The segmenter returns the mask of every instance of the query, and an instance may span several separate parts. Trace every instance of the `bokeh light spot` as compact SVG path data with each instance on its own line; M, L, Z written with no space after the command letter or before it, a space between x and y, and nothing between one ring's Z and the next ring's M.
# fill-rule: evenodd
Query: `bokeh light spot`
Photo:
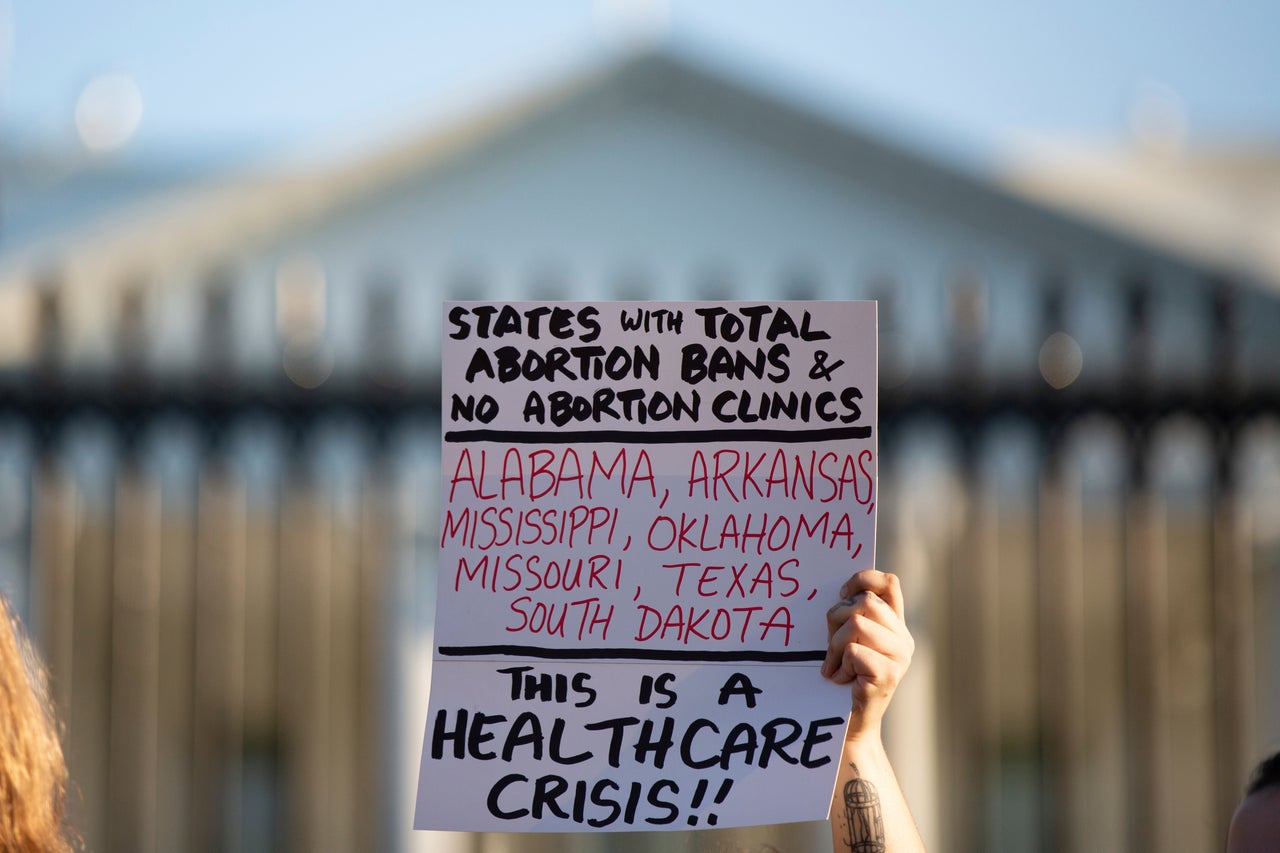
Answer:
M127 74L116 72L97 76L90 81L81 92L75 107L75 125L80 141L91 153L104 153L121 147L132 139L138 129L143 113L143 104L141 94L134 79Z
M1039 353L1039 369L1044 380L1054 389L1063 389L1072 384L1080 375L1083 365L1082 351L1076 340L1065 332L1059 331L1050 335L1043 344Z

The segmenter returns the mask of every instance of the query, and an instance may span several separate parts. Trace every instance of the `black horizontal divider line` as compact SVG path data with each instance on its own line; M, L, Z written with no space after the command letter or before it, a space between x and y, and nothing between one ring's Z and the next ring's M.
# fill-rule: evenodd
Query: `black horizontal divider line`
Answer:
M740 650L727 651L613 648L549 648L521 645L477 645L473 646L439 646L439 654L452 657L517 656L542 659L570 660L626 659L631 660L705 662L771 662L823 661L827 650L810 650L779 652Z
M800 430L735 428L681 431L605 430L581 430L557 431L553 429L533 430L468 429L447 431L443 437L446 442L481 442L556 444L573 443L632 443L657 444L750 441L793 443L870 438L872 430L869 425Z

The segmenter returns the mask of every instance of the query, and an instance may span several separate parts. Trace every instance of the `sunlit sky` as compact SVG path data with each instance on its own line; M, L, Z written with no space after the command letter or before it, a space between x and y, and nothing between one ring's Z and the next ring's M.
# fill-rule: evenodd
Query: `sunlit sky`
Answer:
M252 156L366 144L532 83L602 61L646 38L838 115L958 157L990 153L1023 133L1122 139L1129 131L1135 103L1153 105L1155 120L1188 127L1192 140L1280 140L1280 2L998 2L977 4L930 0L899 4L830 0L551 0L495 2L232 0L197 2L0 0L0 124L9 140L50 148L102 145L139 158Z

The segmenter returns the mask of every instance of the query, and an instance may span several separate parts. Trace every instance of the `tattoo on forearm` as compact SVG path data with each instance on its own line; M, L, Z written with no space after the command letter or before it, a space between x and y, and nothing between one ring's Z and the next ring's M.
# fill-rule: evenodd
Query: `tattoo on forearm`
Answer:
M852 777L844 786L842 793L847 836L845 840L852 853L883 853L886 849L880 798L874 785L861 777L855 764L851 763Z

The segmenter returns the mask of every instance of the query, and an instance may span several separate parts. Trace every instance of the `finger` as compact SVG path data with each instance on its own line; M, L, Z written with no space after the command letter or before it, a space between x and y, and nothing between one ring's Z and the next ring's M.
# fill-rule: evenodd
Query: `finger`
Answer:
M905 663L909 661L914 652L914 642L908 632L896 630L862 614L854 614L851 619L853 630L851 634L854 642L872 649L891 658Z
M846 619L859 615L867 618L897 633L909 633L904 619L890 605L877 595L870 592L860 594L855 604L847 609Z
M896 631L873 620L862 614L854 614L847 623L831 639L822 667L822 675L833 679L839 671L849 665L850 650L865 649L879 654L893 662L903 671L907 669L914 652L914 640L906 630Z
M909 666L915 647L914 640L906 630L897 631L876 622L861 614L855 614L848 623L832 636L821 666L821 674L830 679L846 662L846 656L849 648L856 645L876 652L898 663L904 671Z
M844 625L854 608L859 602L859 593L851 596L845 597L829 608L826 615L829 638Z
M853 640L851 636L850 617L866 595L862 593L857 593L838 602L827 610L828 648L821 667L822 675L828 677L839 667L844 647Z
M899 579L895 574L869 569L854 574L842 587L840 591L842 599L849 599L865 592L873 593L886 601L901 618L905 616L903 598Z
M834 672L840 667L842 658L844 651L845 642L837 642L833 636L829 644L820 669L821 674L825 677L831 677Z
M902 619L878 596L870 592L861 592L848 599L842 600L828 610L828 648L821 666L822 676L829 677L839 667L844 647L853 642L863 642L897 654L909 661L914 649L914 641ZM854 624L855 620L865 626L876 625L880 630L872 633L869 627L860 634Z
M904 603L899 579L895 574L869 569L854 574L842 587L840 593L842 599L851 598L861 592L872 592L887 602L899 617L905 619Z
M850 600L845 600L832 607L828 612L828 645L821 668L822 676L829 677L840 667L845 647L856 640L856 626L851 620L854 605Z
M849 599L843 600L829 610L827 615L829 644L853 616L860 616L876 622L896 633L908 634L905 623L891 607L872 592L862 592Z
M877 651L861 644L855 643L846 647L840 667L833 673L831 680L838 684L850 684L860 680L867 683L863 686L864 693L869 694L873 692L892 692L901 678L904 669L900 663Z

